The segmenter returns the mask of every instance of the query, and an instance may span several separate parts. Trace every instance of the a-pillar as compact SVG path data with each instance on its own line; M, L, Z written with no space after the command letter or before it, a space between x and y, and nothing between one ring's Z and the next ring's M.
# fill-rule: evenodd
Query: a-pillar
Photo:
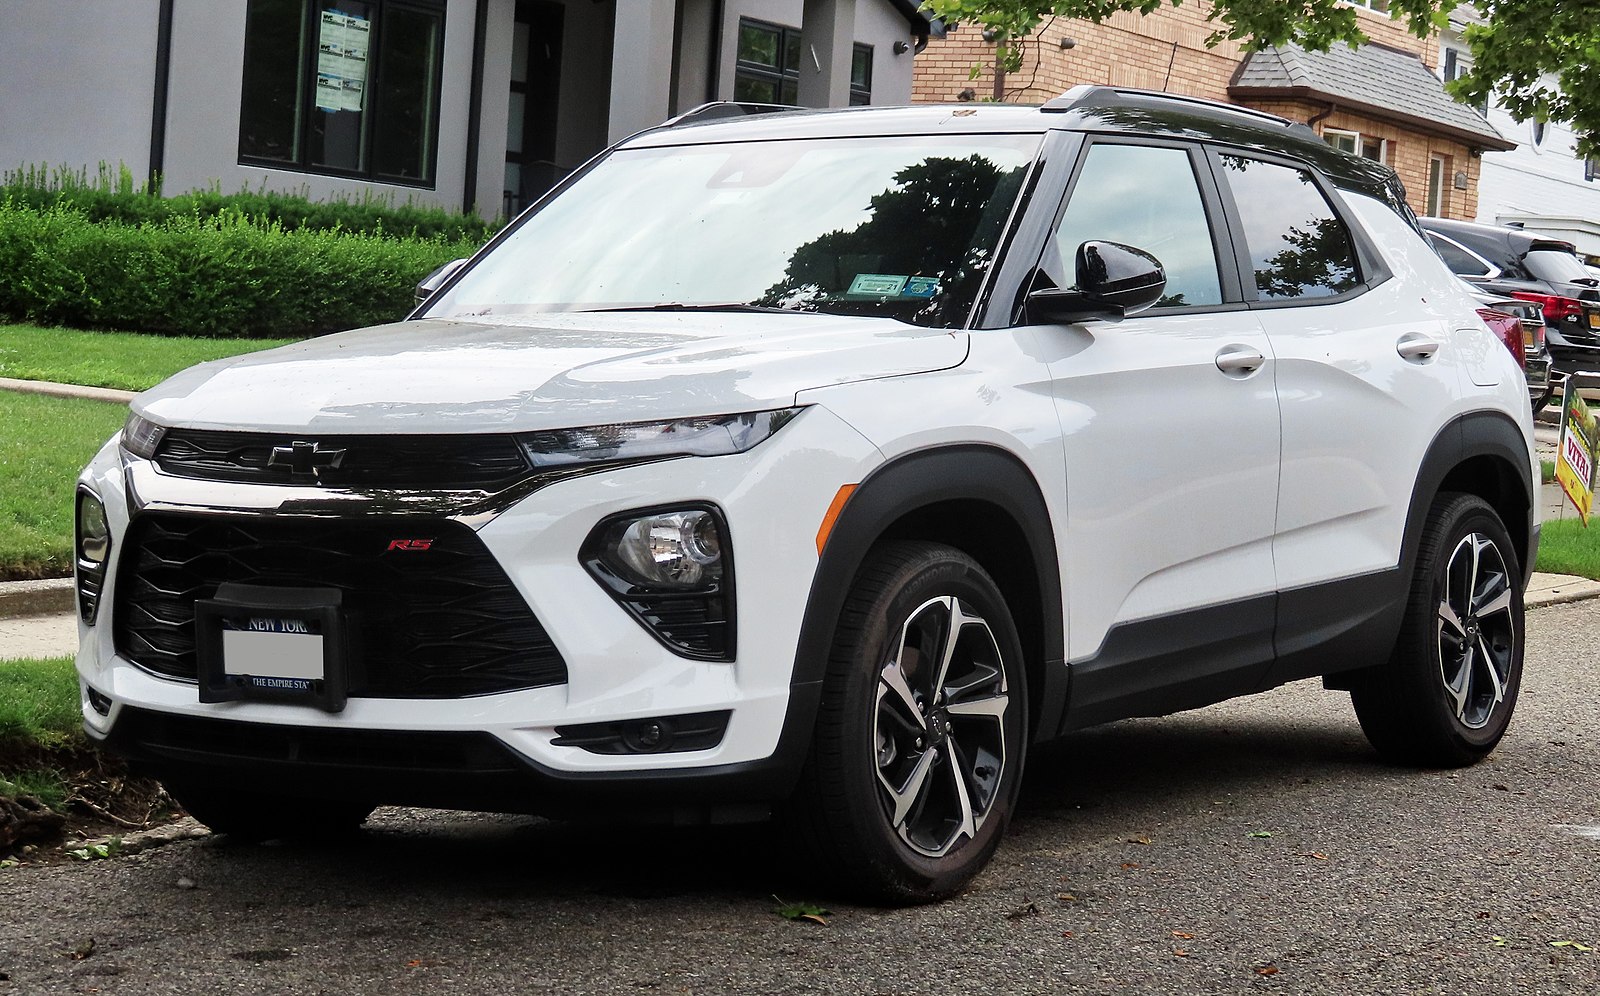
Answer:
M842 107L848 105L855 31L856 0L804 0L802 11L802 45L798 99L802 107Z
M660 124L669 117L672 68L672 49L675 32L675 0L616 0L608 127L608 141L616 142L638 131Z

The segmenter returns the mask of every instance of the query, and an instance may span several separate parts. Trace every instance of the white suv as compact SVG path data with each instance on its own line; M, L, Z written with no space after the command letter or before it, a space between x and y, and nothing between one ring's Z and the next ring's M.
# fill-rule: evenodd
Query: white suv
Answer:
M806 112L715 104L608 150L449 276L409 320L194 367L138 398L127 426L85 469L77 497L83 713L90 734L156 772L190 811L217 830L256 838L353 826L382 803L690 820L762 817L775 809L832 881L879 901L917 901L955 892L985 865L1008 822L1028 747L1098 722L1188 709L1314 675L1351 692L1361 724L1382 755L1406 765L1468 764L1495 747L1514 709L1523 651L1521 594L1538 539L1529 411L1517 367L1420 234L1389 169L1330 149L1304 127L1237 107L1087 86L1037 108L983 105Z

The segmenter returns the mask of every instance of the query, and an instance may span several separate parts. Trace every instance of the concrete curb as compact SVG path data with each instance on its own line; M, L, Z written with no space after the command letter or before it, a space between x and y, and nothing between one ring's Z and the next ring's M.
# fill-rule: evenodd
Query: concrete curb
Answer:
M1565 604L1600 597L1600 582L1585 578L1548 574L1535 574L1525 593L1525 606L1529 609L1553 605Z
M136 392L43 381L0 378L0 389L57 397L99 401L126 405L136 396Z
M75 611L75 590L72 578L60 578L28 581L0 582L0 618L68 612Z

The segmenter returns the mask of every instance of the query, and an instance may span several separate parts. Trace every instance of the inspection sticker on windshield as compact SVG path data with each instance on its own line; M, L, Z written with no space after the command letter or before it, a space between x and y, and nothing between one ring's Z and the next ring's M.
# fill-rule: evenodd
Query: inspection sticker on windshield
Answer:
M931 299L937 294L939 287L938 277L912 276L907 279L901 295L906 297Z
M855 276L847 293L854 295L887 296L899 296L910 278L902 275L893 275L862 273Z

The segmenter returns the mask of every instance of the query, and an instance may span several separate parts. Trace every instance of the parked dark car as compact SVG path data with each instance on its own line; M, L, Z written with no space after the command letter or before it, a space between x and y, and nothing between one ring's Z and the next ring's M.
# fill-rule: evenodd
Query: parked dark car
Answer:
M1561 387L1561 376L1552 373L1552 362L1546 341L1546 327L1541 305L1532 301L1510 298L1486 290L1478 285L1463 281L1472 296L1479 304L1478 313L1522 367L1529 394L1532 412L1537 417Z
M1455 273L1495 294L1535 302L1542 305L1546 327L1546 339L1554 371L1563 375L1579 370L1600 370L1600 282L1584 265L1572 244L1522 229L1424 217L1420 219L1436 250Z

